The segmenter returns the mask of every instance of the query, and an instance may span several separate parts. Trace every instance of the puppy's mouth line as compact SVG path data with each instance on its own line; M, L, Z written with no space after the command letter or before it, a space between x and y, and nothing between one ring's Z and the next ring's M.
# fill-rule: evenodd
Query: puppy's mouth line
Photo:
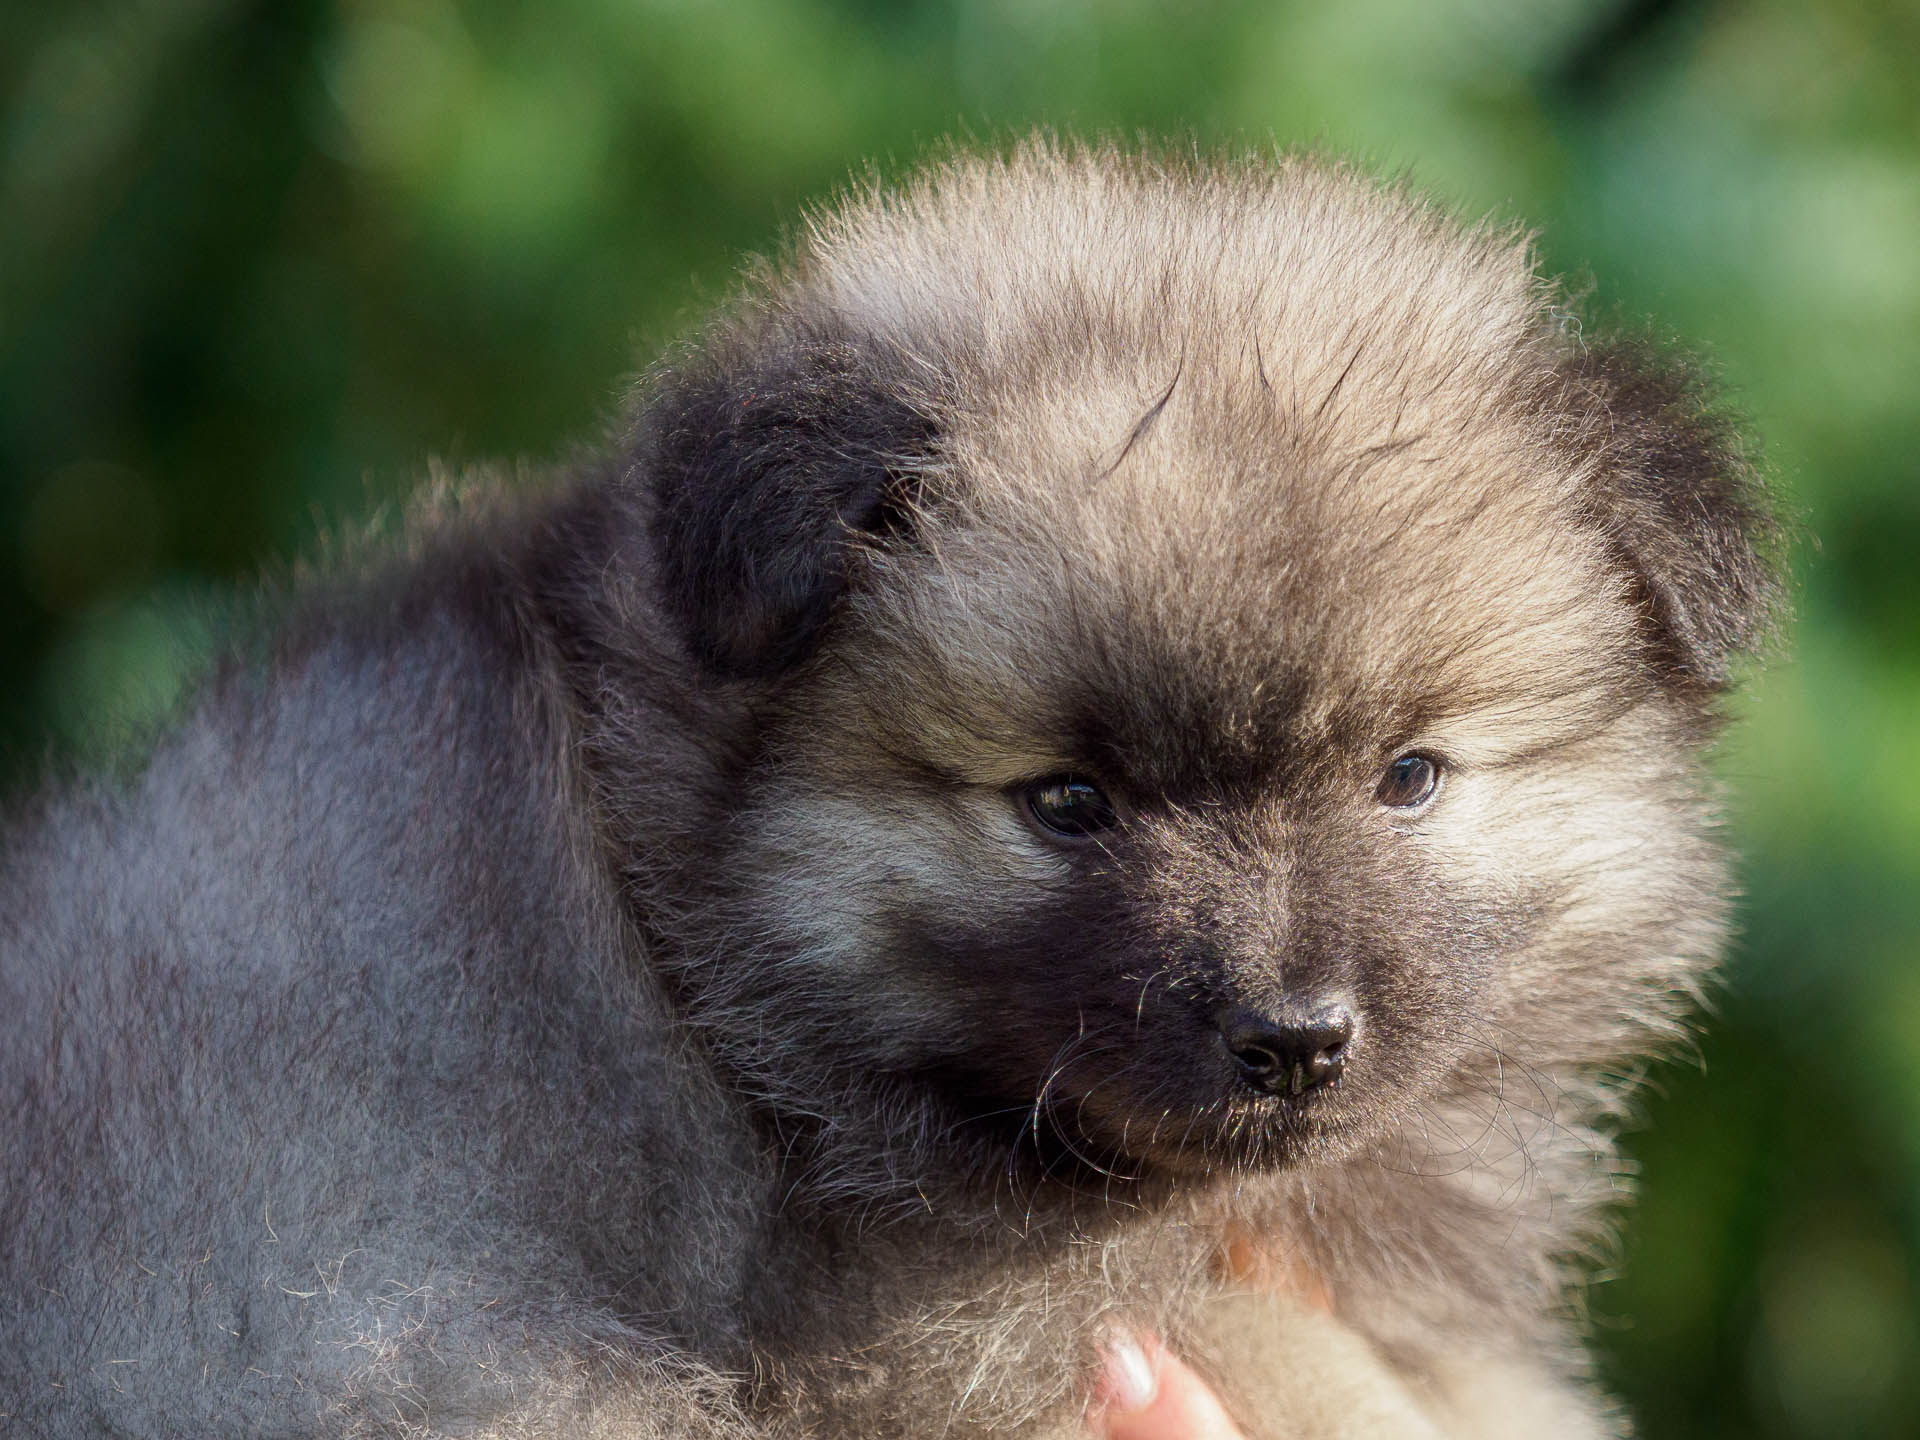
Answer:
M1213 1148L1223 1137L1248 1133L1291 1141L1331 1136L1345 1130L1342 1081L1332 1081L1294 1093L1268 1093L1240 1080L1229 1080L1209 1096L1195 1097L1175 1106L1157 1106L1146 1100L1134 1106L1127 1097L1100 1094L1105 1087L1097 1082L1055 1096L1054 1109L1064 1109L1080 1117L1080 1127L1090 1135L1102 1135L1127 1147L1128 1138L1136 1139L1144 1132L1187 1138L1171 1146L1176 1150ZM1150 1143L1148 1150L1164 1148Z

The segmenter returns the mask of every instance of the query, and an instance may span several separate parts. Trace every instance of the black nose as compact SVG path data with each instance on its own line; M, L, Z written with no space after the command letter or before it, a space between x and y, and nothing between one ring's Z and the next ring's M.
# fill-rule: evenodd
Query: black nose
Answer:
M1243 1009L1230 1010L1220 1022L1220 1032L1244 1082L1267 1094L1296 1096L1337 1079L1343 1068L1354 1029L1353 1016L1344 1005L1331 1005L1302 1018L1274 1018Z

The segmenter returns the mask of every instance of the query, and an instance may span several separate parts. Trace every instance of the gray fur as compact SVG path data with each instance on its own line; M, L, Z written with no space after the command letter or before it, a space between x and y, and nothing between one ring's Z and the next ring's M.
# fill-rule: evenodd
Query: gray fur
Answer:
M960 156L832 211L645 385L605 455L516 494L481 477L387 545L280 598L264 653L226 665L133 781L53 791L10 829L0 873L0 1411L31 1435L704 1436L1074 1433L1105 1328L1151 1326L1211 1374L1254 1435L1618 1434L1624 1423L1586 1389L1571 1310L1618 1184L1608 1134L1640 1059L1675 1033L1726 931L1727 885L1701 760L1738 662L1764 637L1777 593L1765 496L1705 387L1646 347L1583 344L1516 236L1458 227L1415 200L1310 158L1199 160L1030 143L1000 160ZM1339 1086L1283 1103L1236 1086L1203 1007L1349 995L1361 1026ZM1022 782L1091 773L1125 802L1123 826L1093 847L1054 846L1021 818ZM1416 816L1374 800L1380 767L1411 747L1445 758L1443 790Z

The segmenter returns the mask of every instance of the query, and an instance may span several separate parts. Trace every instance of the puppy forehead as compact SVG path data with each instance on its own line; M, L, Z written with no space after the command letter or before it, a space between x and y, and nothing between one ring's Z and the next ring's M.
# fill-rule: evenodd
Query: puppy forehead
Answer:
M985 777L1008 781L1047 765L1098 765L1166 791L1255 788L1326 764L1331 751L1372 759L1380 749L1436 737L1460 747L1482 723L1497 750L1520 751L1584 724L1617 683L1600 662L1621 647L1595 642L1632 624L1597 545L1568 523L1559 476L1526 473L1512 456L1404 453L1362 460L1250 430L1233 440L1171 405L1122 461L1031 432L988 426L958 435L949 478L954 503L934 508L927 552L882 592L907 599L878 628L905 640L884 663L920 671L910 705L943 709L952 723L937 742L945 757L972 756Z

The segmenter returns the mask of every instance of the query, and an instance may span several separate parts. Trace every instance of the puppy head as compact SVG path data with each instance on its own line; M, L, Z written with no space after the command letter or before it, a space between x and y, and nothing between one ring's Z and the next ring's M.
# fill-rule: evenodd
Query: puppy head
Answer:
M1608 1066L1668 1025L1724 930L1724 881L1696 763L1733 661L1762 634L1774 591L1765 510L1750 474L1687 376L1652 354L1577 344L1514 237L1456 228L1405 197L1305 160L1196 165L1030 146L1006 163L962 161L818 220L802 253L657 389L645 434L663 605L711 682L752 696L763 744L729 803L698 988L726 1053L770 1095L804 1107L849 1084L930 1099L953 1127L1063 1166L1136 1174L1297 1162L1347 1153L1502 1064Z

